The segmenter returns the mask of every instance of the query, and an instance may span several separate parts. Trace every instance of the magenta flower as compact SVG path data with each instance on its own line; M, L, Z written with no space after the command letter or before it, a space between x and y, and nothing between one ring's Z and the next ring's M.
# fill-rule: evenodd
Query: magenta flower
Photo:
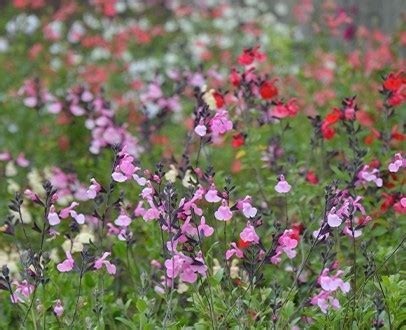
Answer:
M111 253L109 252L105 252L102 257L96 260L94 264L94 268L96 269L100 269L103 265L105 265L108 273L112 275L115 275L116 273L116 266L105 259L111 255Z
M275 191L279 193L288 193L291 189L291 187L285 179L283 175L280 175L279 180L276 186L275 187Z
M72 270L75 264L74 260L72 257L71 253L68 251L66 251L66 255L67 259L57 265L57 268L59 272L68 272Z
M244 229L240 234L240 238L245 242L255 243L258 244L260 239L258 235L256 234L255 229L252 225L248 225L248 226L244 228Z
M224 221L229 221L232 217L232 213L230 209L227 205L225 201L223 201L223 205L219 207L219 208L215 213L215 217L217 220Z
M233 126L232 122L229 120L228 116L228 112L224 110L219 110L221 111L216 112L215 116L211 119L210 127L213 134L216 137L223 135L227 132L231 130L232 130Z

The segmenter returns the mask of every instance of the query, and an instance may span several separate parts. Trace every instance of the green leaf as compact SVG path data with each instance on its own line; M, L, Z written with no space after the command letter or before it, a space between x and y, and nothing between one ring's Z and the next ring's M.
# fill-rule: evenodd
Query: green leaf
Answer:
M143 313L147 310L148 306L146 302L144 300L140 299L139 299L136 304L138 310L142 313Z
M126 325L131 329L138 329L138 327L131 321L122 317L117 317L114 319Z

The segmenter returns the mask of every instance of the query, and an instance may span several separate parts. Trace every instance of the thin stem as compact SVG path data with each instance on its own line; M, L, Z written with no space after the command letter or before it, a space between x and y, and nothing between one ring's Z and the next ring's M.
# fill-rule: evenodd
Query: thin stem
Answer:
M70 325L70 329L73 329L74 324L77 314L79 302L80 297L81 293L82 282L83 274L82 272L83 266L82 264L82 267L79 280L79 285L78 290L77 297L75 305L75 308L72 320ZM83 263L83 259L82 262Z

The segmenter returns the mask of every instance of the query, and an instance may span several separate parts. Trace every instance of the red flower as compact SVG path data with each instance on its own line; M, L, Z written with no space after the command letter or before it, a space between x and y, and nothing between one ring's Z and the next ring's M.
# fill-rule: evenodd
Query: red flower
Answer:
M229 77L229 79L232 85L237 87L238 86L239 86L241 81L241 77L235 68L233 68L231 73Z
M394 204L395 203L395 199L396 195L391 195L386 193L382 193L382 195L385 199L383 203L380 208L381 210L381 212L386 212L388 208Z
M232 147L237 148L245 144L245 139L243 134L239 132L239 133L234 134L233 137L232 143Z
M256 60L260 62L264 61L266 59L266 55L262 52L259 51L260 46L258 44L256 47L252 48L247 48L243 50L243 54L240 55L237 60L238 64L243 65L241 66L246 66L250 65Z
M296 115L300 108L299 107L296 103L297 103L297 99L293 98L292 98L285 104L284 104L280 101L276 102L275 107L273 108L271 113L273 117L279 118L292 117L296 116Z
M215 98L216 106L219 109L223 107L225 103L223 95L222 96L219 92L215 91L213 94L214 100Z
M242 241L244 240L240 239L239 240L237 244L238 247L241 248L246 248L250 246L250 242Z
M400 71L395 74L396 73L390 73L384 82L383 86L384 86L385 89L392 91L396 91L404 84L406 84L406 79L402 77L404 72Z
M321 131L324 138L324 139L329 140L330 140L334 137L336 133L335 129L327 125L322 125Z
M306 175L306 180L312 184L315 185L317 185L319 181L317 177L313 171L309 170Z
M276 96L278 95L278 90L272 82L268 80L265 80L261 85L259 89L260 94L262 98L266 100L271 99Z

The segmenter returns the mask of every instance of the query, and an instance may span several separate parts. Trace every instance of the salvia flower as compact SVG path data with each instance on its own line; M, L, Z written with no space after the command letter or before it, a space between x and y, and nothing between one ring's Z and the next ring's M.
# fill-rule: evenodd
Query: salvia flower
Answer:
M288 193L291 189L291 185L285 180L284 175L280 175L279 178L279 180L276 186L275 187L275 191L279 193Z
M94 268L97 269L103 268L101 267L104 265L105 265L108 273L112 275L115 275L116 273L116 266L108 261L109 260L105 260L112 254L109 252L105 252L102 257L96 260L94 264Z
M64 309L64 308L60 299L57 299L55 302L55 304L53 310L55 314L57 317L61 317L63 315Z
M27 300L34 291L34 285L30 284L27 280L23 280L21 283L16 280L12 282L18 287L16 289L11 296L11 302L15 304L16 303L23 302L27 301Z
M273 264L277 264L281 262L281 257L282 253L285 253L289 259L294 259L292 258L296 257L297 252L295 250L298 244L299 240L299 231L294 229L288 229L284 231L284 233L279 237L278 241L278 245L276 249L275 254L271 257L271 261Z
M235 242L231 242L231 244L230 244L232 248L226 251L226 259L229 260L234 254L239 258L241 259L244 258L244 254L242 250L238 248L237 244Z
M58 214L55 210L55 208L53 204L50 208L50 210L47 218L50 225L53 226L58 225L60 223L60 219Z
M388 169L389 171L393 173L397 173L401 167L406 167L406 159L402 157L403 156L399 153L397 153L393 158L391 163L389 164Z
M253 243L258 244L260 239L255 230L254 226L250 225L247 225L240 234L240 238L245 242Z
M232 212L228 206L226 201L223 201L222 205L221 205L215 213L215 218L218 220L223 221L227 221L231 220L232 216Z
M97 195L102 189L101 185L93 178L89 181L91 181L91 184L88 189L86 193L88 198L91 199L95 199Z
M70 252L71 251L66 251L66 258L63 262L58 264L57 267L58 271L63 272L67 272L71 271L74 267L75 263Z

